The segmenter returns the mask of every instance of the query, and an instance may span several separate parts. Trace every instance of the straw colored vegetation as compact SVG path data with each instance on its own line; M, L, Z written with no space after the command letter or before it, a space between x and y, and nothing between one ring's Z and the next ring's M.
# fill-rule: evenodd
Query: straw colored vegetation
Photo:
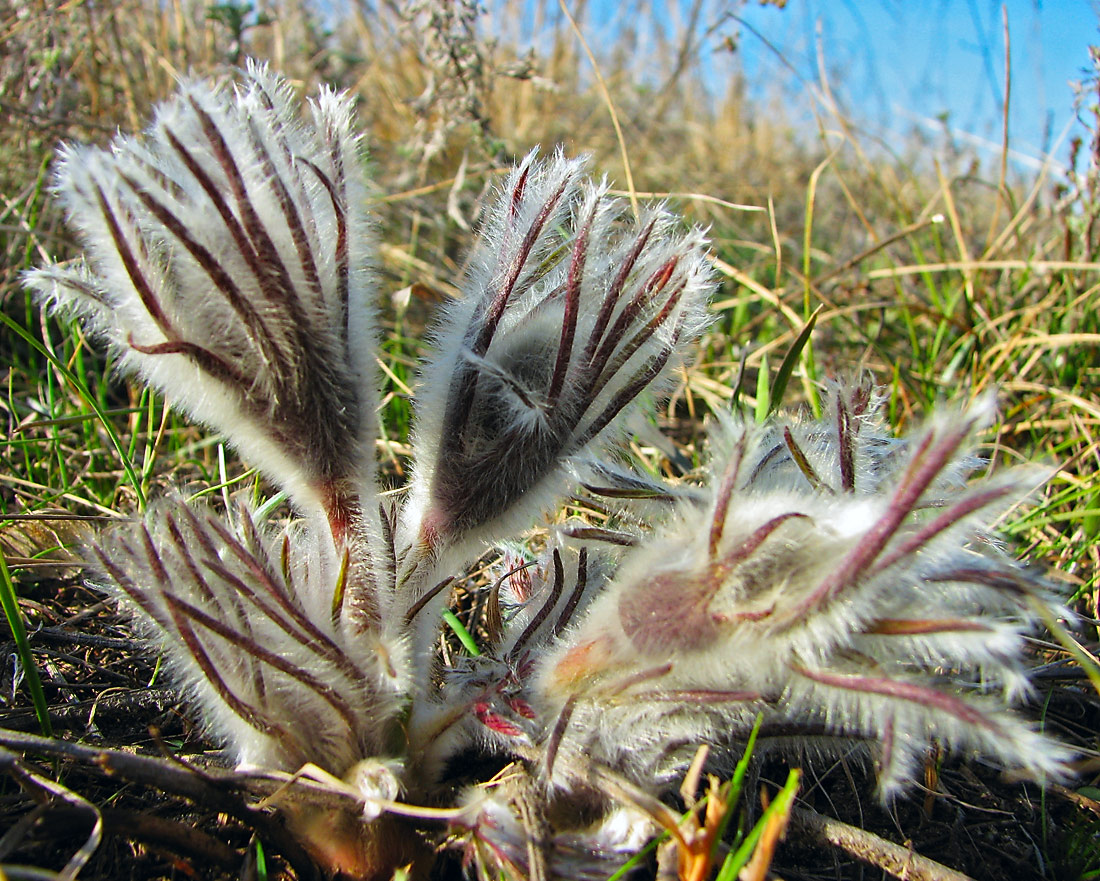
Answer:
M89 747L196 752L204 746L124 620L82 583L69 550L95 525L133 515L170 488L230 505L233 492L261 501L275 492L218 441L163 405L157 393L110 379L110 366L74 325L48 316L20 282L24 270L78 253L49 191L51 162L60 140L105 144L116 131L138 132L182 76L227 77L249 57L265 60L306 96L324 84L351 91L369 148L379 253L382 393L377 447L383 480L399 488L409 467L410 399L434 306L458 293L470 244L491 190L533 146L587 154L631 204L657 197L708 231L720 286L712 302L713 318L653 423L638 422L630 454L655 475L689 484L701 460L707 415L732 406L766 412L773 378L813 315L814 327L787 383L783 406L820 409L823 381L869 373L886 389L888 421L903 434L945 401L965 403L995 388L998 416L979 439L991 473L1020 462L1039 463L1032 505L1009 511L998 525L1015 555L1043 568L1079 618L1033 640L1037 690L1025 710L1082 753L1081 777L1050 790L1012 781L977 762L926 760L923 792L880 808L863 763L806 763L802 802L869 832L845 853L870 850L883 866L886 836L931 858L930 879L947 864L979 878L1100 878L1096 631L1100 600L1100 72L1084 82L1070 177L1031 173L912 140L885 146L866 137L833 101L828 83L803 84L804 107L749 102L741 79L718 84L705 70L713 52L736 52L737 12L699 0L664 32L643 13L609 40L553 3L492 3L478 16L469 4L416 0L406 6L278 0L256 9L244 2L0 0L0 406L6 430L0 446L0 592L5 597L0 728L83 740ZM238 875L244 853L249 877L292 877L282 861L266 860L247 824L206 806L118 784L63 752L14 754L9 740L0 761L0 861L83 878L170 877L173 870L205 878ZM861 877L851 857L831 849L819 819L793 811L785 843L774 811L745 877L801 878ZM710 808L731 794L713 782L708 803L689 816L709 845L721 820ZM787 777L788 756L760 767L760 783L773 795ZM684 851L681 877L704 877L711 859ZM187 796L168 769L145 781ZM83 854L72 824L92 830ZM196 839L184 836L186 824L209 824ZM576 507L598 524L602 511Z

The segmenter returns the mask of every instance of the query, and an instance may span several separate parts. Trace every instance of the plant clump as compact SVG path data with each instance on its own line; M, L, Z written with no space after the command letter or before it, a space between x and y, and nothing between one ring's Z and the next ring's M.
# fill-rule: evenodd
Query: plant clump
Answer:
M325 90L304 123L289 84L255 64L235 90L192 80L160 108L144 136L116 138L110 149L64 148L54 187L86 249L83 260L33 271L26 281L57 309L72 312L109 348L119 366L225 437L292 500L298 519L280 527L244 503L223 516L170 495L154 502L140 519L102 533L85 554L97 581L130 611L212 735L243 770L331 781L355 806L277 795L271 800L317 865L350 878L387 879L402 865L426 874L437 843L448 837L488 877L608 877L657 830L659 798L675 788L703 743L724 768L759 722L759 746L811 740L827 752L867 744L885 797L907 785L930 742L976 752L1039 777L1063 774L1068 752L1010 709L1028 688L1022 641L1044 614L1061 614L1041 578L1001 549L989 525L1036 484L1025 467L971 483L973 433L990 419L991 401L940 414L902 439L883 427L881 393L867 380L831 385L821 419L777 414L758 425L728 413L714 420L703 477L697 486L667 485L608 461L610 449L647 398L664 394L706 322L713 282L705 238L659 206L636 214L587 175L584 160L527 155L498 189L484 221L461 298L443 310L418 385L410 483L400 500L381 492L376 468L375 241L350 98ZM473 653L442 656L438 650L452 582L491 547L517 541L538 518L557 511L578 485L622 508L629 530L556 527L544 547L513 554L487 589ZM470 778L470 754L510 773Z

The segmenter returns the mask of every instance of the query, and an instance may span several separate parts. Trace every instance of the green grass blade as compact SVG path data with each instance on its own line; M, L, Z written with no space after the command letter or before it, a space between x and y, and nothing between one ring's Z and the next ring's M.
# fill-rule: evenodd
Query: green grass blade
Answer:
M229 477L225 469L225 461L219 460L219 481L193 493L187 497L188 502L192 502L207 496L221 494L227 510L232 510L231 498L229 494L229 489L240 484L254 479L259 473L254 469L250 469L234 477ZM219 451L224 449L220 444Z
M140 508L145 509L146 500L140 479L113 424L109 420L104 410L85 385L50 351L26 329L8 316L0 312L0 321L47 359L56 371L70 383L82 400L95 414L103 426L134 491Z
M613 874L608 877L607 881L619 881L626 877L654 851L668 838L667 832L651 840L646 846L631 857L617 870Z
M255 874L258 881L267 881L268 875L266 856L264 848L259 838L254 839L255 865Z
M1095 690L1100 694L1100 663L1082 647L1054 616L1046 604L1033 597L1028 597L1028 602L1047 628L1055 638L1080 665Z
M253 518L255 523L259 524L267 521L272 515L289 497L285 491L279 491L261 504L258 505L253 513Z
M714 843L715 848L725 838L729 825L736 812L735 808L741 797L744 779L748 769L763 719L763 713L758 713L741 758L738 762L730 779L723 785L722 792L727 808L720 821Z
M801 774L798 769L791 769L785 784L756 824L737 849L728 855L714 881L736 881L739 872L748 862L764 830L772 817L780 813L788 813L799 788Z
M741 758L738 762L729 783L731 796L731 801L739 796L763 721L763 713L758 713Z
M762 357L757 378L755 421L763 424L771 410L771 405L769 375L770 371L767 356Z
M17 594L4 555L0 553L0 603L3 607L6 619L16 645L16 651L24 670L24 677L30 693L36 716L43 735L47 737L53 737L52 727L48 714L48 707L34 660L21 613L18 604Z
M443 619L455 634L470 655L476 657L482 654L473 637L467 629L453 612L446 609L443 613Z
M778 370L770 391L769 414L775 412L781 404L788 384L793 371L809 342L818 316L822 310L823 306L818 306L811 315L791 347L786 354Z

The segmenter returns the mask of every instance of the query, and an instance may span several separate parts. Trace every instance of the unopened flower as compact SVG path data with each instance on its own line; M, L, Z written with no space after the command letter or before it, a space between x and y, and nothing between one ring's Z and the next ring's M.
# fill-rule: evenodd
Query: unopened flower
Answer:
M480 541L507 537L559 500L570 479L570 460L593 448L644 390L659 390L705 322L704 309L713 285L700 232L676 232L674 216L657 208L634 220L624 203L584 177L584 162L557 155L540 162L532 152L511 175L499 195L477 243L463 297L446 312L436 332L436 355L423 369L417 404L416 471L404 517L408 543L434 549L468 538Z
M347 782L363 797L395 798L398 781L391 771L375 761L390 754L411 683L404 643L392 627L370 627L334 600L346 594L336 580L347 578L347 569L333 570L314 523L302 522L280 534L254 522L251 512L242 506L231 523L175 498L156 501L143 521L109 530L91 549L91 563L105 587L125 603L153 648L164 655L171 677L197 708L201 722L241 768L293 772L311 765ZM290 803L285 812L303 842L322 862L366 878L380 847L390 847L386 821L368 823L339 811L318 811ZM407 856L409 848L394 846L395 858Z
M967 446L974 429L989 419L988 405L936 418L903 442L883 434L868 387L835 389L824 420L804 422L779 419L760 427L724 417L714 429L707 500L682 502L666 523L629 555L581 622L541 662L533 705L572 716L554 749L626 769L640 780L680 774L691 755L682 745L746 735L758 711L764 713L764 736L814 735L875 742L882 788L889 793L911 779L914 763L932 738L956 748L974 748L1038 775L1058 773L1067 753L1005 709L1005 701L1025 689L1022 632L1036 624L1029 597L1047 601L1041 580L1001 552L985 530L994 515L1030 492L1031 472L1021 469L967 487L962 480L975 462Z
M325 90L313 107L313 125L302 126L289 84L254 64L244 85L232 93L203 81L185 83L176 97L158 107L154 122L141 138L118 136L109 149L75 146L63 147L54 187L87 252L74 266L52 266L29 275L29 283L58 306L77 312L91 330L107 340L122 372L136 374L199 420L224 433L245 458L260 466L305 512L324 511L339 541L356 519L354 495L373 481L376 395L372 362L375 333L370 271L374 234L364 209L365 181L350 99Z
M233 525L195 506L171 499L156 501L142 522L109 530L93 547L96 566L115 593L128 601L144 631L165 654L175 677L201 706L203 718L217 738L226 742L239 765L293 771L310 761L340 776L362 759L384 751L387 723L397 712L408 683L402 679L406 664L396 640L390 643L364 631L332 605L339 573L329 570L311 532L293 528L281 534L261 533L247 508L239 508Z

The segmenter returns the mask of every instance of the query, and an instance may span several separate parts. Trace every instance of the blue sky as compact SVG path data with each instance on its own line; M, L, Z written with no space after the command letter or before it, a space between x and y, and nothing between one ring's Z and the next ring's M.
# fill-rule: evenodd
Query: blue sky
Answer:
M871 131L904 133L915 125L941 131L944 114L956 136L990 158L999 156L1004 78L1002 0L789 0L784 10L751 1L738 12L743 20L737 43L740 61L751 89L759 94L781 76L782 65L752 29L771 42L806 79L816 82L818 30L830 76L848 112L861 116ZM1064 163L1069 142L1056 143L1073 117L1073 93L1068 82L1081 80L1089 63L1088 46L1100 44L1097 4L1088 0L1006 0L1013 67L1009 138L1021 166L1035 166L1046 149Z
M1035 171L1049 152L1063 166L1068 157L1068 135L1082 131L1074 125L1074 94L1069 83L1083 79L1090 64L1088 46L1100 44L1100 0L787 0L784 8L757 0L704 0L699 32L730 14L713 29L699 59L718 96L731 75L743 72L750 95L759 99L763 111L776 96L794 114L808 106L790 67L806 82L818 83L818 50L820 44L833 87L848 117L856 119L867 133L901 141L915 126L935 135L943 132L945 119L955 140L989 161L999 161L1005 67L1002 7L1007 11L1011 51L1010 148L1019 168ZM640 32L643 45L653 47L653 31L676 34L696 0L564 0L574 12L582 11L586 37L596 50L617 44L617 32L625 27ZM542 14L562 29L558 0L523 0L521 19L515 19L516 4L485 2L491 31L496 29L518 45L539 38L530 30ZM647 53L640 49L634 61L637 75L647 77Z

